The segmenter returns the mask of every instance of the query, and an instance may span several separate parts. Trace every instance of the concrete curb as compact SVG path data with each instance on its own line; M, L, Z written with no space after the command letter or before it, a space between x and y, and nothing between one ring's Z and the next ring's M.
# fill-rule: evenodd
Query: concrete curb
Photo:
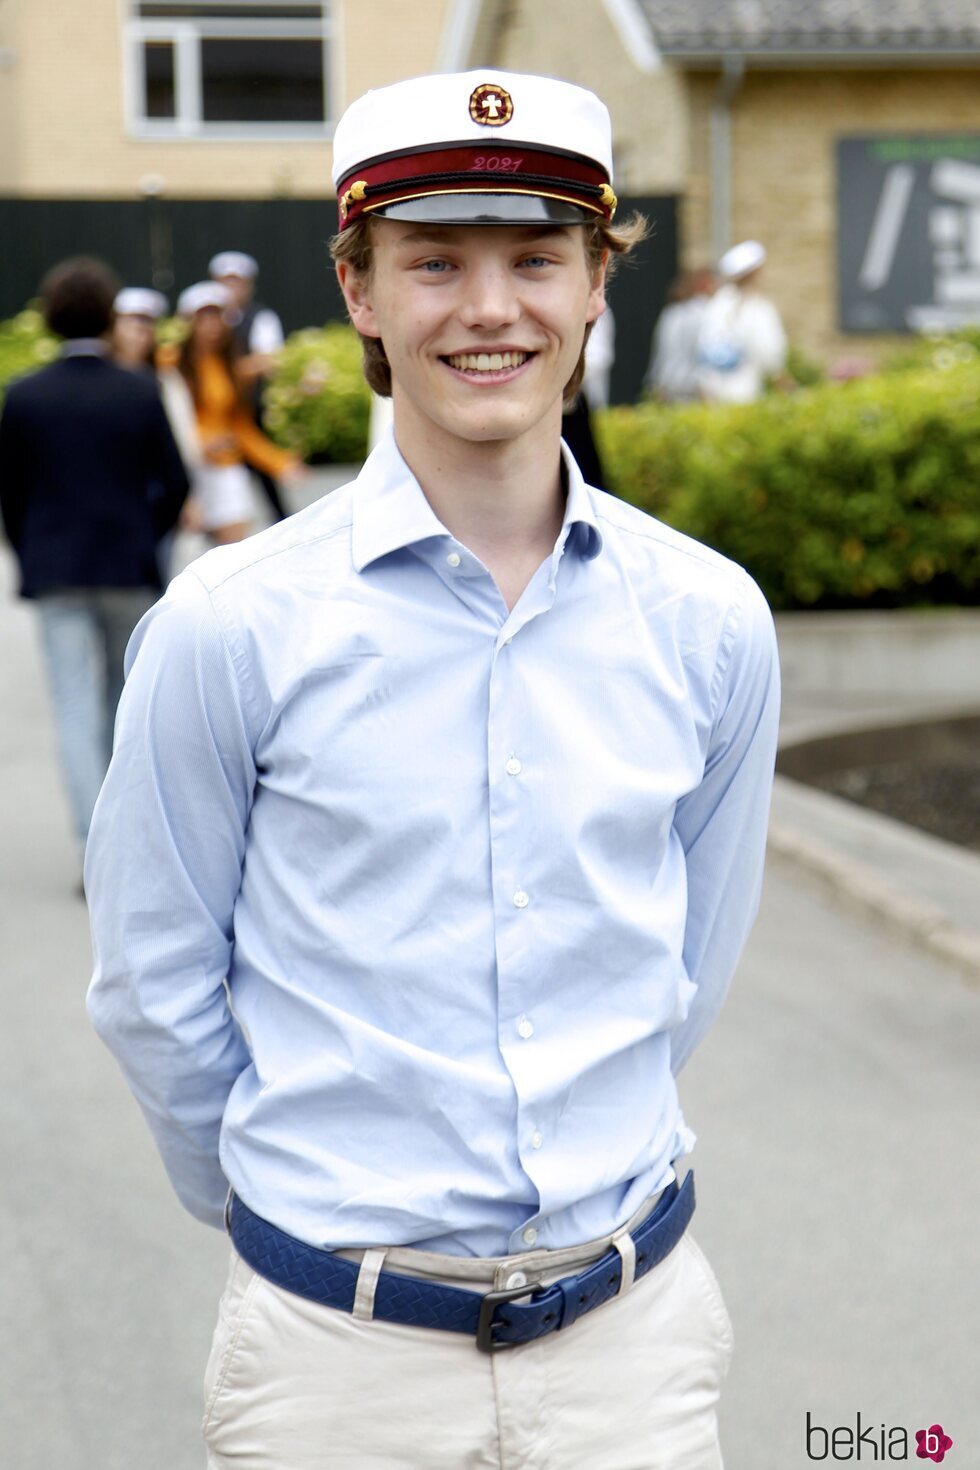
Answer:
M903 882L887 876L843 846L802 830L799 824L774 816L769 825L768 844L771 851L797 864L826 882L838 896L881 918L919 944L956 966L970 983L980 989L980 932L959 923L943 905ZM841 808L849 826L859 819L844 800L819 792L820 803L825 813L832 814L834 805ZM961 856L952 844L938 843L938 839L924 838L921 844L922 862L929 863L931 853L947 847L953 859ZM886 831L888 826L897 827L908 841L910 830L886 818L872 817L873 826ZM776 795L790 795L800 784L780 775Z

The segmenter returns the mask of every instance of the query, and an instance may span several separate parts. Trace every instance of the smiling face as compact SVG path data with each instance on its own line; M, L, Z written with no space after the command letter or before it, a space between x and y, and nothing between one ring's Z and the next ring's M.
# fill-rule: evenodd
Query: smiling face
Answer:
M381 338L391 370L396 428L402 433L414 429L474 442L513 440L536 431L558 439L563 391L578 363L587 324L602 312L604 267L593 274L587 261L583 229L578 226L438 226L380 219L372 222L373 259L371 273L359 276L346 261L338 262L338 275L353 323L362 336Z

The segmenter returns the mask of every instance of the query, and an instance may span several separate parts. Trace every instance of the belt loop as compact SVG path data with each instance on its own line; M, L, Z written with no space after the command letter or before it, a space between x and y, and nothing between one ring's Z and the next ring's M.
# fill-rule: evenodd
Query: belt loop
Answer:
M384 1248L366 1250L362 1258L358 1275L352 1314L355 1319L362 1321L372 1321L374 1313L374 1302L378 1281L387 1252Z
M629 1291L633 1284L635 1276L636 1254L636 1247L633 1238L629 1233L624 1231L613 1237L611 1244L616 1250L620 1256L622 1264L621 1282L616 1296L623 1296Z

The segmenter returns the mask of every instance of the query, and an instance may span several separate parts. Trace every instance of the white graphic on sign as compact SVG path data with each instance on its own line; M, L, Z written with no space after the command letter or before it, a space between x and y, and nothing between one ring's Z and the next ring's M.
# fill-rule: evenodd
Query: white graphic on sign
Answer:
M934 259L935 266L934 299L937 303L955 305L975 304L980 308L980 166L947 159L936 163L931 172L930 183L933 193L941 199L955 202L938 204L930 212L930 237L936 248Z
M906 321L914 329L935 332L954 330L980 319L980 165L947 158L938 160L930 170L929 185L933 200L928 217L928 236L933 254L932 302L908 308Z
M894 165L886 171L882 191L875 214L859 276L859 285L866 290L878 290L887 280L891 270L914 185L915 170L909 165Z

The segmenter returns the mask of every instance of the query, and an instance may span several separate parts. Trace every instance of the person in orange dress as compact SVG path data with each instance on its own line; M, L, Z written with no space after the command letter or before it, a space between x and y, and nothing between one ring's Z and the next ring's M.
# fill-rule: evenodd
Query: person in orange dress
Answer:
M273 444L257 426L250 413L236 374L236 353L227 314L232 304L227 290L217 282L203 282L185 289L178 301L178 314L188 321L189 333L175 354L172 349L162 352L163 365L175 365L189 387L194 404L201 459L194 473L185 529L202 530L218 545L244 539L251 527L254 506L247 466L266 472L277 479L296 475L300 468L297 458Z

